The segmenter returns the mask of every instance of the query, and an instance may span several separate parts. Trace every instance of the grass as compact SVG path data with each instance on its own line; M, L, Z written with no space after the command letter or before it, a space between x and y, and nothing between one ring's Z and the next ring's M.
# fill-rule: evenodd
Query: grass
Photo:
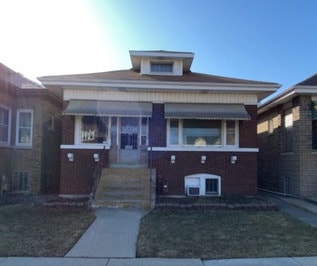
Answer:
M8 205L0 207L0 257L11 256L31 256L35 257L40 256L64 256L77 241L93 221L95 217L93 212L83 209L79 210L53 209L44 208L39 206L24 205L20 204L18 205Z
M143 217L141 222L140 231L137 246L137 257L155 257L216 259L233 258L306 256L313 256L317 255L317 229L303 223L294 219L288 215L278 212L257 212L235 211L206 211L156 210Z

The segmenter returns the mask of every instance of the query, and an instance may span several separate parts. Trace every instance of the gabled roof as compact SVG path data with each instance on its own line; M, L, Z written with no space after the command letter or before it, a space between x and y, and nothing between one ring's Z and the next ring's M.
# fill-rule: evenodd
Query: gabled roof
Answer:
M294 86L317 86L317 73L299 83Z
M225 84L258 85L265 85L279 87L280 85L276 83L250 80L233 78L214 75L202 74L204 73L188 72L184 73L183 76L157 75L142 75L137 71L131 70L121 70L115 71L94 73L69 75L49 76L39 77L39 81L51 81L55 80L62 81L97 81L95 80L105 81L109 80L114 81L118 81L122 80L127 81L148 81L173 82L189 82L206 83Z
M26 78L21 74L14 71L8 67L1 63L0 64L0 80L7 82L10 84L22 89L43 89L43 87L39 84L27 78Z
M265 101L265 98L263 103L259 105L258 109L258 113L262 113L267 111L276 106L287 102L291 99L298 95L317 95L317 74L315 74L310 77L285 90L282 91L269 99L269 100Z

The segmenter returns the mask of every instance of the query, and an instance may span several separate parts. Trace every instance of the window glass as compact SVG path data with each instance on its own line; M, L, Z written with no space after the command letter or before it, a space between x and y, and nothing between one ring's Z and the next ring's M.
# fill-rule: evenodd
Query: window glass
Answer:
M173 64L171 63L164 63L166 64L158 63L151 63L151 72L162 72L169 73L173 72Z
M287 112L289 113L285 114L284 121L284 140L283 151L286 152L291 152L293 149L293 117L292 113Z
M215 120L183 120L183 144L188 145L221 145L221 121Z
M52 114L48 114L48 129L50 130L54 130L54 116Z
M30 189L30 172L18 171L14 171L13 175L13 179L12 190L16 192L22 192L29 191Z
M85 117L82 117L82 122L81 139L82 143L103 143L107 142L108 138L108 121L109 121L108 117L87 116L83 116Z
M18 110L18 128L17 132L18 136L17 135L18 144L23 144L30 145L32 142L32 112L30 111L24 111L20 110L19 112Z
M169 139L169 143L172 145L175 145L179 144L179 121L177 120L171 120L170 123Z
M219 183L218 179L205 179L205 192L207 195L210 194L217 194L215 195L219 194L218 187L218 181Z
M225 144L230 145L235 145L235 121L227 121L226 124L227 129L226 132L226 139L227 143Z
M9 111L6 109L0 107L0 142L8 142L8 138L9 122Z
M147 143L148 122L148 118L142 118L141 121L141 145L146 145Z

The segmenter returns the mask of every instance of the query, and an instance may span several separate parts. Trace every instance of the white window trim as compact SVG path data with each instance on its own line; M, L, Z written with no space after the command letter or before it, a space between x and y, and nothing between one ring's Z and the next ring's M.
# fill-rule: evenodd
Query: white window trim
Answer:
M16 146L23 147L32 147L33 143L33 122L34 118L33 113L33 109L17 109L16 129ZM31 113L31 120L30 137L30 143L20 143L19 140L19 130L20 114L23 113Z
M239 121L236 120L235 123L235 144L233 145L228 145L227 142L227 120L223 121L222 122L223 126L223 130L222 130L224 135L223 140L224 140L223 143L226 143L221 146L228 147L239 147Z
M108 131L107 135L108 137L106 143L82 143L81 140L82 121L82 117L84 116L75 116L75 121L74 140L74 145L76 146L80 146L80 147L89 149L92 147L97 147L95 148L102 147L107 147L111 145L111 136L110 138L111 130L111 118L109 115L108 120ZM63 145L60 147L65 146L70 146L68 145Z
M8 107L2 104L0 104L0 107L8 111L8 130L7 135L8 133L8 137L7 141L0 141L0 146L5 146L10 145L11 137L11 109Z
M176 62L172 62L168 61L166 62L164 61L150 61L149 69L149 73L152 75L174 75L174 70L175 68L174 63ZM156 64L160 65L162 64L171 65L172 67L172 71L166 71L168 72L160 71L154 71L150 70L152 69L152 64Z
M149 144L149 118L147 117L145 118L147 122L146 123L146 131L145 135L142 135L142 121L143 117L139 118L139 145L142 145L142 136L145 136L146 138L146 144L144 145L148 146Z
M179 119L178 136L178 144L170 144L170 123L171 119L167 119L167 147L197 147L218 148L224 148L228 147L233 148L239 148L239 121L235 121L235 144L233 145L228 145L226 144L227 140L227 131L226 120L222 120L221 123L221 132L222 144L220 145L193 145L183 144L182 132L183 130L183 119Z
M190 181L190 180L194 180L198 183L193 186L199 186L199 192L200 190L199 196L211 196L209 197L216 196L221 196L221 176L204 173L199 173L190 175L184 177L184 184L185 194L187 194L188 185L189 186L191 186ZM206 179L217 179L218 181L218 194L206 194Z

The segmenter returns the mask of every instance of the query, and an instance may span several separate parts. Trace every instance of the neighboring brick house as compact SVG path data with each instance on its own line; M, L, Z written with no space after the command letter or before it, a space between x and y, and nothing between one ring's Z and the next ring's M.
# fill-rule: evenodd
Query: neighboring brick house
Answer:
M60 194L65 195L87 195L91 192L94 181L93 174L96 165L94 158L100 157L106 167L124 167L135 164L156 170L156 195L185 195L189 193L203 195L219 196L228 195L255 195L257 188L257 102L279 88L279 84L238 79L191 72L190 68L194 57L194 53L184 52L154 51L130 51L132 69L90 74L49 76L38 78L48 89L62 89L64 93L63 132L61 150L61 181Z
M26 78L0 63L0 172L0 177L4 179L8 191L13 192L54 193L58 192L59 186L60 151L59 146L61 142L61 124L60 119L62 107L62 103L61 98L55 95L40 85Z
M317 194L317 107L317 74L278 94L259 106L258 113L258 135L260 151L259 154L259 167L258 171L259 187L265 189L289 195L308 198L316 198Z

